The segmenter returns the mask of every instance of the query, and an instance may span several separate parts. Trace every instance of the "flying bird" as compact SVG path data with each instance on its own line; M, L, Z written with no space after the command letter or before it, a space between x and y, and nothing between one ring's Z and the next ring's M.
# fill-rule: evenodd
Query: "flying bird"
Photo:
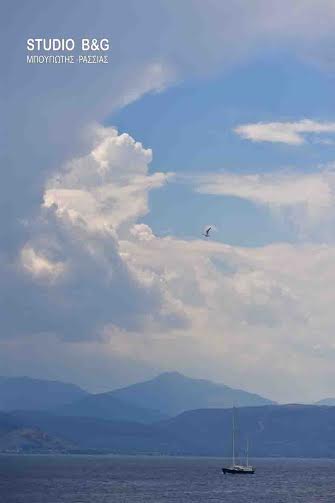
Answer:
M209 237L209 233L211 229L211 227L209 227L204 231L206 232L202 234L207 238Z

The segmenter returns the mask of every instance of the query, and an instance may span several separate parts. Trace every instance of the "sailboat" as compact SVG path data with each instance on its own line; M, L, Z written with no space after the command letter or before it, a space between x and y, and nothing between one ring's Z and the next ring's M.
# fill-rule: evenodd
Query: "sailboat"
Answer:
M233 408L232 415L232 462L231 466L227 467L223 467L222 470L223 474L254 474L255 470L249 463L249 443L247 439L246 461L246 464L237 464L235 457L235 433L236 429L235 424L235 408Z

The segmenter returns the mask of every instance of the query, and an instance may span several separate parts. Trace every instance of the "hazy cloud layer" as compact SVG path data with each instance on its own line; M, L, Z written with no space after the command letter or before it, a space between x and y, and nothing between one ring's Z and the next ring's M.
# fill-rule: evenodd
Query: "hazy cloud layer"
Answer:
M159 338L148 331L139 338L130 333L114 334L111 344L114 352L124 356L136 352L139 362L161 361L165 368L176 366L186 372L199 374L199 368L209 369L212 377L219 378L224 368L225 378L234 382L242 382L244 376L248 375L248 389L257 389L268 395L273 395L274 386L276 397L285 400L294 400L299 395L305 399L311 399L317 396L320 389L331 394L334 374L332 363L335 348L332 335L334 320L331 307L333 302L332 284L334 279L333 262L335 255L334 246L277 244L254 249L232 247L219 243L204 241L184 241L171 238L157 238L152 236L150 241L142 237L136 242L123 242L119 245L126 252L134 267L152 271L159 276L172 296L180 301L193 323L189 330L171 330ZM308 388L303 384L309 382Z
M201 175L186 178L187 181L195 186L195 190L201 193L226 196L233 196L250 201L257 205L267 207L279 217L289 220L306 233L319 228L321 223L334 226L335 200L335 173L332 167L318 168L315 172L310 173L281 170L269 173L235 174L231 172Z

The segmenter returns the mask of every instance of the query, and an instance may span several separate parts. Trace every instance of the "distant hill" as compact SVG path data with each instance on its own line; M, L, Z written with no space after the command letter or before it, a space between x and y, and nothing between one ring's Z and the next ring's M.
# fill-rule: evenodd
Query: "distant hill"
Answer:
M322 405L329 406L335 406L335 398L325 398L327 399L323 399L315 403L315 405L324 406Z
M8 411L16 409L24 409L28 410L39 409L51 409L71 402L88 395L88 393L76 385L55 381L34 379L27 377L0 377L0 410L4 411Z
M37 428L19 428L8 433L0 438L0 451L4 452L21 453L68 453L76 449L75 445L58 438L53 437Z
M247 437L248 438L252 456L262 457L335 457L335 407L328 407L297 405L253 407L238 408L236 412L238 429L237 444L242 454L245 450ZM175 438L181 438L186 445L188 454L220 455L229 456L231 452L231 431L232 411L225 409L203 409L186 412L161 424L161 428Z
M186 412L174 418L150 425L127 422L108 421L96 418L65 416L61 417L47 412L17 412L12 414L11 421L15 421L28 430L37 428L46 433L53 439L61 439L65 443L76 445L76 450L109 452L127 454L136 454L209 455L226 457L231 455L231 427L232 413L231 409L203 409ZM237 432L236 445L241 457L244 453L248 436L251 457L324 457L335 458L335 407L327 407L299 405L241 407L237 411Z
M241 406L259 406L275 403L258 395L202 379L193 379L176 372L168 372L148 381L132 385L112 392L113 396L126 402L131 403L144 408L153 408L158 409L166 415L173 416L187 410L203 408L214 408L223 407L228 408L236 405Z
M59 438L55 438L41 430L35 425L31 427L24 426L21 420L11 415L0 413L0 452L31 453L39 452L40 453L63 453L75 448L76 446Z
M127 421L143 423L150 423L164 419L167 417L158 411L136 405L119 399L112 393L105 393L90 395L58 408L54 410L58 415L92 417L109 420L120 421Z
M147 453L174 453L178 452L179 442L174 440L169 433L162 430L155 425L148 425L137 423L114 421L108 421L103 419L91 417L59 416L46 412L16 411L12 417L28 428L37 427L46 432L53 437L65 439L65 441L76 445L76 451L82 450L86 452L95 451L126 454Z

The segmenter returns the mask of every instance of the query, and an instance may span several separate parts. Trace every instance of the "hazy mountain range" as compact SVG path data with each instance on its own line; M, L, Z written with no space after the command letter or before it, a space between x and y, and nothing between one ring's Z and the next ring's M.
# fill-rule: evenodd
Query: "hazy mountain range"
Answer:
M316 405L276 405L272 401L258 395L201 379L192 379L175 372L162 374L151 380L106 393L91 394L72 384L26 378L0 378L0 431L0 451L21 452L97 452L224 455L230 455L232 406L237 406L237 420L239 427L237 442L242 453L247 436L254 456L270 456L335 457L335 408L331 399L322 400Z
M222 384L215 383L208 380L198 379L193 379L176 372L166 372L151 380L142 383L136 384L114 391L113 396L142 407L146 407L153 406L164 414L170 416L174 416L188 410L202 408L228 408L234 406L245 406L274 404L274 402L259 395L236 389L231 388Z
M168 372L150 380L106 393L91 394L75 385L54 381L47 381L32 379L27 377L13 378L0 378L0 410L6 411L15 410L46 410L55 412L59 415L90 416L107 419L136 421L145 423L152 422L175 415L187 410L199 408L243 406L274 404L274 402L255 394L231 388L222 384L217 384L207 380L193 379L176 372Z
M247 439L253 456L264 457L335 457L335 407L323 407L312 405L279 405L275 406L253 407L245 407L237 409L237 448L242 456L245 452ZM231 410L223 409L203 409L186 412L161 424L164 430L175 437L183 439L183 444L188 454L218 455L229 456L231 452L231 429L232 415Z
M0 451L6 450L24 452L70 452L132 454L208 455L227 457L231 455L231 425L232 413L230 409L201 409L182 413L176 417L148 425L139 423L110 421L91 417L58 416L47 412L21 411L4 416L0 413ZM258 406L238 408L238 430L236 442L236 450L242 458L245 452L246 441L248 437L251 455L255 457L326 457L335 458L335 407L328 407L297 405Z
M0 377L0 410L7 411L17 409L33 410L36 409L47 409L54 408L81 398L90 394L77 386L73 384L47 380L34 379L27 377Z

